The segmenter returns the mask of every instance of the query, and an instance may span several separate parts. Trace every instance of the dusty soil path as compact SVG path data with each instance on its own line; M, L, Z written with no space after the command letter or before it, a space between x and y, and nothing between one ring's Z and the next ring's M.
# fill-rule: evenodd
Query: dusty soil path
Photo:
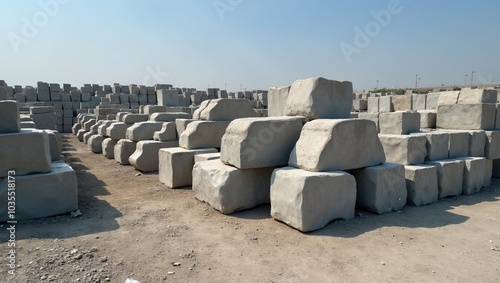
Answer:
M158 174L140 174L129 166L121 166L116 162L91 152L68 133L64 138L64 155L77 172L80 208L84 215L73 219L66 215L21 222L17 228L18 269L16 278L7 274L7 233L5 223L0 229L1 243L0 282L123 282L130 277L142 282L378 282L426 282L445 281L466 282L500 282L500 180L494 179L493 185L474 195L449 198L425 207L407 207L398 213L378 215L360 211L355 219L330 223L326 228L306 235L270 218L270 206L264 206L227 216L220 214L209 206L196 200L190 188L172 190L159 183Z

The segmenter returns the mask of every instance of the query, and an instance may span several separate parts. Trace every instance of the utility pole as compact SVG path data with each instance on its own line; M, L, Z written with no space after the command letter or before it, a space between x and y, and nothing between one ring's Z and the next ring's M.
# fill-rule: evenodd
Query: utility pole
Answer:
M376 80L376 89L378 89L379 80Z
M472 89L473 83L473 78L475 71L472 71L471 80L471 85L470 85Z
M467 81L466 83L468 75L469 74L466 74L464 80L464 87L467 86Z
M415 91L417 89L418 81L418 73L416 76L415 87Z

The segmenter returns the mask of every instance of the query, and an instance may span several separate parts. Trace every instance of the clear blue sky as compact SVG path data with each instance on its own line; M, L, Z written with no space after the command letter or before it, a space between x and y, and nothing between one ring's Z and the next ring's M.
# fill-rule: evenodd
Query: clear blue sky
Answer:
M420 86L464 84L465 74L469 84L471 71L475 71L474 82L500 82L500 0L466 0L372 0L329 1L265 0L157 0L139 1L117 0L56 0L24 1L0 0L2 11L0 18L0 78L10 84L34 85L39 80L50 82L67 83L80 86L86 83L111 84L173 83L177 86L204 89L209 86L223 88L226 83L228 91L240 91L240 85L248 89L260 89L291 84L294 80L317 76L321 76L331 79L352 81L356 90L373 89L379 79L379 87L414 87L417 74L421 78ZM53 3L47 8L41 3Z

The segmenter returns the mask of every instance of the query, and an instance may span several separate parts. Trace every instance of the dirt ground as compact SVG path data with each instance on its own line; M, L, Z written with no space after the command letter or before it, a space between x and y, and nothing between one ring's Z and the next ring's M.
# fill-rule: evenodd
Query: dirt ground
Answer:
M120 166L117 162L91 152L71 134L65 134L64 139L64 156L77 172L80 208L83 215L76 218L65 215L22 222L18 223L16 232L18 264L16 277L8 276L7 259L4 255L0 260L0 282L124 282L128 277L142 282L414 282L500 282L500 180L494 179L491 186L474 195L449 198L425 207L406 207L401 211L380 216L359 210L354 220L333 222L317 232L304 234L272 219L269 205L227 216L196 200L190 188L172 190L161 184L157 174L140 174L130 166ZM2 254L7 255L7 232L5 223L0 229Z

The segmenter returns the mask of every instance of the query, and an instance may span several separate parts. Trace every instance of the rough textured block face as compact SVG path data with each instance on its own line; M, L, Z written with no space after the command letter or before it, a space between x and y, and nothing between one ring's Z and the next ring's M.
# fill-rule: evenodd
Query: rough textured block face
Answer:
M420 113L420 127L423 128L436 128L437 115L437 111L433 110L421 110L417 111Z
M241 170L234 167L223 164L220 160L213 160L195 163L193 170L193 181L192 188L198 200L208 203L215 209L224 214L230 214L234 212L252 208L259 205L270 203L270 186L271 176L275 167Z
M452 131L448 132L449 136L449 151L448 158L452 159L453 158L463 157L467 157L469 153L469 133L465 132L450 132Z
M356 198L356 182L353 176L345 172L340 171L334 172L310 172L290 167L275 169L271 178L271 216L275 219L284 223L302 232L307 232L323 228L331 221L337 219L349 219L354 218Z
M413 109L412 104L413 98L411 94L408 94L404 95L396 95L392 96L392 102L394 111L408 111Z
M14 101L0 101L0 134L5 133L18 133L21 129L19 111L18 104Z
M50 112L52 113L34 114L30 114L30 118L35 122L37 129L45 129L56 130L56 116L55 112Z
M500 131L485 131L486 137L485 156L489 159L500 159Z
M372 113L366 112L368 113L358 113L358 117L356 118L362 119L369 120L373 121L376 125L377 132L379 132L379 113Z
M377 133L375 124L371 121L360 119L347 119L325 120L320 119L306 123L302 130L300 137L289 158L289 165L298 168L309 171L322 172L355 169L364 167L377 165L385 162L385 155Z
M356 180L357 188L357 205L375 213L381 214L399 210L405 206L407 199L407 194L404 165L389 163L385 163L385 164L351 171Z
M483 157L485 156L485 152L486 140L487 139L485 131L469 131L469 157Z
M393 112L389 113L380 113L379 120L380 133L385 134L406 135L412 133L420 131L420 114L417 112Z
M178 92L176 89L160 89L156 91L158 105L163 106L178 106L178 95L179 97Z
M427 140L425 136L409 135L386 135L380 134L379 137L385 153L386 159L389 162L402 164L409 165L415 165L423 163L427 154L426 145Z
M496 106L493 104L458 104L454 105L441 105L438 107L437 118L437 128L450 129L473 130L493 130L495 127L495 118ZM465 120L464 117L468 117Z
M325 119L348 118L352 108L353 98L353 92L352 83L347 81L343 82L325 79L326 78L311 78L303 80L296 80L291 86L286 107L286 115L291 116L304 116L310 119Z
M486 158L480 157L466 157L459 159L464 161L463 184L463 189L462 194L467 195L475 193L480 191L483 186L484 182L486 165Z
M420 206L429 204L434 203L438 201L438 181L437 170L436 166L428 165L405 165L405 176L407 192L407 204L415 206Z
M153 139L156 141L173 141L177 140L177 134L176 127L175 123L171 122L164 122L161 130L154 133Z
M438 160L447 159L449 154L448 150L449 144L449 134L441 132L423 132L419 133L415 133L411 135L421 135L425 136L427 140L426 145L427 153L426 160Z
M89 149L94 153L102 153L102 143L104 139L101 135L100 135L97 134L90 137L87 144Z
M226 164L234 166L240 169L259 168L265 167L287 165L290 154L299 138L303 124L303 117L274 117L272 118L244 118L235 120L228 126L222 139L221 148L221 161Z
M121 122L113 122L106 130L106 136L116 140L125 139L127 129L132 126Z
M61 138L60 133L54 130L33 130L33 132L43 132L47 134L49 139L49 147L51 159L51 161L57 161L61 159L62 149L62 142Z
M231 122L229 121L195 121L190 123L189 123L187 127L184 132L180 135L179 140L179 146L188 149L213 148L221 148L221 140L227 128Z
M114 148L116 145L118 141L110 138L107 138L103 140L102 145L102 152L105 157L109 159L114 159Z
M194 159L197 154L217 153L217 149L213 148L188 150L178 147L172 148L160 149L159 154L159 180L171 188L176 188L186 186L190 186L192 183L192 175L193 167L195 163Z
M178 147L178 142L174 141L170 142L150 141L139 141L136 146L136 150L129 158L129 163L135 168L143 172L149 172L158 171L159 165L159 150L163 148Z
M268 92L268 117L275 116L286 116L286 109L287 101L289 93L291 86L285 87L271 87Z
M426 109L426 105L427 95L425 94L412 94L412 109L415 110L424 110Z
M460 92L461 91L448 91L444 92L440 92L438 97L437 104L437 108L442 105L452 105L457 104Z
M179 119L179 118L175 120L177 135L179 138L183 132L184 132L187 127L188 124L197 120L191 119Z
M151 114L161 112L165 112L167 111L167 107L166 106L158 105L147 105L145 106L144 107L144 113L142 114Z
M465 162L463 160L455 159L447 159L449 160L430 161L426 162L431 165L435 165L437 169L438 177L439 199L444 198L449 196L453 196L460 195L463 190L463 182L464 166Z
M114 159L122 165L129 165L129 158L136 150L136 148L137 142L132 141L127 139L123 139L119 140L114 148Z
M16 177L16 220L24 220L51 216L70 212L78 209L78 204L77 181L75 171L68 165L61 162L53 162L49 171L51 173L35 174L21 176L19 173ZM8 221L7 214L8 177L0 180L0 222Z
M196 154L194 158L194 161L195 163L204 161L213 160L219 160L220 158L220 153L218 152L216 153L210 153Z
M459 98L457 103L460 104L469 104L492 103L497 103L497 90L491 89L465 89L467 90L462 90L460 93Z
M146 122L142 122L136 123L127 129L126 134L126 138L134 141L149 140L153 140L154 134L154 132L159 131L160 131L164 123L160 122L154 122L148 121Z
M34 173L46 173L51 171L51 160L49 138L47 133L39 131L29 130L23 130L18 133L0 134L0 155L1 159L0 164L0 178L6 177L9 170L14 170L18 176Z
M97 135L91 132L86 132L83 136L83 142L86 144L88 144L88 140L94 135Z
M72 128L72 132L75 136L77 134L80 129L81 131L81 125L79 123L75 123Z
M354 99L353 102L353 110L356 111L366 111L368 107L368 104L366 99Z
M366 100L368 101L367 107L367 111L370 113L379 113L379 97L370 97Z
M179 118L182 119L190 119L192 115L182 112L168 112L164 113L157 113L151 114L150 118L149 119L150 121L161 122L175 122L175 120Z
M256 117L257 115L253 108L248 100L242 99L215 99L203 101L199 108L193 114L193 119L199 120L212 121L231 121L239 118Z
M390 96L386 96L382 97L379 97L379 112L393 112L394 110L392 102L392 97Z
M104 120L106 121L102 121L100 126L98 128L97 133L102 136L105 137L107 137L107 130L109 126L113 123L115 122L111 120Z
M84 134L88 133L83 129L80 129L77 133L76 135L78 140L81 142L83 142L83 138Z
M88 132L90 131L92 126L93 126L97 123L96 119L91 119L89 120L83 124L83 129L86 129L84 130Z
M149 115L145 114L127 114L122 117L122 122L126 124L133 124L135 123L148 121L149 117Z

